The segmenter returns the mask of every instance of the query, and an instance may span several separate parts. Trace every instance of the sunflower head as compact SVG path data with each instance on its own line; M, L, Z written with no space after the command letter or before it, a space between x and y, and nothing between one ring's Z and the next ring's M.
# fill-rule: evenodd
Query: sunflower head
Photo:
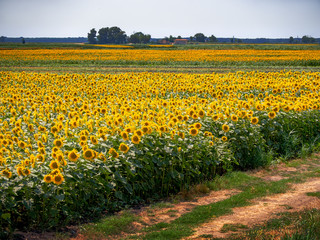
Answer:
M123 153L127 153L129 150L129 146L124 143L121 143L119 147L119 150L123 152Z
M92 160L93 159L95 155L93 150L89 149L86 149L83 153L83 157L88 160Z
M197 122L199 123L195 123L194 126L196 129L200 129L202 127L201 123Z
M233 122L237 122L238 120L238 116L233 114L232 116L231 114L231 119Z
M224 132L228 132L230 128L228 125L224 124L222 125L222 129Z
M79 157L79 156L76 150L74 149L68 153L68 159L73 162L76 162Z
M113 148L111 148L108 153L112 156L112 157L117 158L119 157L119 153Z
M121 135L123 139L124 140L129 140L129 137L128 132L124 131L120 133L122 134Z
M50 169L54 169L52 170L57 169L58 169L60 164L59 163L58 161L54 160L52 161L51 161L49 165Z
M43 181L47 183L51 183L53 179L52 176L53 175L48 174L46 176L45 174Z
M53 180L52 180L55 184L60 185L64 180L64 178L62 174L60 173L57 174L53 176Z
M198 129L196 128L191 128L189 131L189 132L192 136L196 136L198 133Z
M276 112L272 111L268 113L268 117L271 119L275 118L276 116Z
M255 125L255 123L256 125L259 121L258 117L252 117L251 119L251 123Z
M132 138L133 139L131 139L134 144L139 144L140 142L140 137L137 135L133 135Z
M63 142L62 139L55 139L54 142L53 142L56 147L61 148L63 146Z

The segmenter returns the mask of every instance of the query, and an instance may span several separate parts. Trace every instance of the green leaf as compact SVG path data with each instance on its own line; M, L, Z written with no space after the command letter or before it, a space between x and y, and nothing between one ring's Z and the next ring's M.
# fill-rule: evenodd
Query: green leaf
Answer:
M1 215L1 218L5 220L9 220L11 218L11 214L9 213L5 213Z

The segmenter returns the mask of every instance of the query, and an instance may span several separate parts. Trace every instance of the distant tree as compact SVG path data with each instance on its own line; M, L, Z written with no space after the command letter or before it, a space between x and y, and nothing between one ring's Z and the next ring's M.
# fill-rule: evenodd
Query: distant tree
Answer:
M289 42L290 44L294 43L294 38L291 36L290 35Z
M198 42L205 42L206 38L206 36L202 33L198 33L194 35L194 37L197 43Z
M97 31L95 29L94 27L93 30L92 28L88 34L88 40L89 44L93 44L97 43L96 35Z
M176 38L178 39L182 39L182 37L180 35Z
M174 42L174 41L176 38L171 35L169 37L169 42Z
M209 42L217 42L217 38L213 35L211 35L208 39Z
M0 38L0 42L6 42L6 37L5 36L1 36Z
M124 31L123 31L118 27L114 26L116 27L112 27L108 30L110 30L110 35L111 43L122 44L126 42L127 37Z
M241 39L237 39L237 43L242 43L242 40Z
M302 43L308 44L309 43L315 43L316 41L313 37L309 36L306 36L306 35L302 37Z
M121 44L126 42L126 39L127 37L124 31L123 31L118 27L110 27L112 28L107 27L106 28L102 28L98 31L99 35L97 36L98 42L99 43L104 44L108 43Z
M21 43L24 44L25 44L25 40L22 36L21 38Z
M194 37L192 36L189 37L191 43L192 42L194 41Z
M146 43L150 42L151 36L152 35L146 34L146 35L141 32L139 32L132 34L128 39L128 41L131 43Z

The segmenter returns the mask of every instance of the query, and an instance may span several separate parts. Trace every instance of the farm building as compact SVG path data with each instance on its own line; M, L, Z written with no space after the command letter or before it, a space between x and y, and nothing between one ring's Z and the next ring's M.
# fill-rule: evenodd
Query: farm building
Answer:
M174 41L174 45L183 45L187 44L188 40L186 39L175 39Z

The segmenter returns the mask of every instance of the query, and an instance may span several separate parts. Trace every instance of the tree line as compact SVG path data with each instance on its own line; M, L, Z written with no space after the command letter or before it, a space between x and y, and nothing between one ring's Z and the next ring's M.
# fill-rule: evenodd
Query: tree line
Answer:
M106 27L102 28L97 32L93 27L88 34L88 42L91 44L97 44L95 43L104 44L113 44L134 43L149 43L151 39L151 35L142 33L143 32L138 32L134 33L129 36L127 36L125 32L115 25L114 27ZM213 35L207 37L202 33L198 33L193 36L190 36L188 40L191 42L217 42L217 38ZM169 42L173 43L175 39L182 39L182 36L174 37L170 35L171 36L163 38Z
M143 34L142 32L136 32L129 36L126 35L125 31L122 30L118 27L114 26L109 28L110 27L100 28L98 32L94 29L96 28L91 29L89 33L88 34L88 42L91 44L97 44L95 43L104 44L123 44L128 42L131 43L146 43L150 42L151 38L151 35L147 34Z

